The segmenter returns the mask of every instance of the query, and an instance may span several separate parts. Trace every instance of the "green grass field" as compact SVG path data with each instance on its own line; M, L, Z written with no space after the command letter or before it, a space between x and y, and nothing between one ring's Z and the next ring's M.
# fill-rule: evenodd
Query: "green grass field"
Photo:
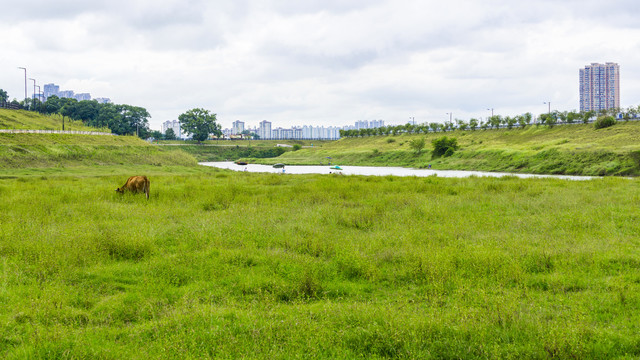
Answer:
M1 211L0 244L0 357L8 359L125 358L530 358L637 358L640 354L640 239L640 189L636 180L608 178L585 181L503 178L416 178L262 174L238 173L199 167L178 168L95 166L69 174L50 169L29 176L22 172L0 180ZM113 189L123 184L127 174L147 173L151 180L151 200L132 195L118 196Z

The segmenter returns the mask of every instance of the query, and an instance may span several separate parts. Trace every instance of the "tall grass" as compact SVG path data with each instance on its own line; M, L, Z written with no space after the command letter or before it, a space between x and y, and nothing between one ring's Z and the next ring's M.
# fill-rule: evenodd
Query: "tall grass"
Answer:
M634 180L610 179L578 182L550 179L486 178L449 179L234 173L212 169L165 172L158 168L151 178L151 199L133 195L118 196L113 190L127 179L96 168L93 176L67 176L57 173L0 179L0 325L0 356L7 358L390 358L602 358L639 356L640 257L638 253L640 189ZM149 169L131 167L131 174Z

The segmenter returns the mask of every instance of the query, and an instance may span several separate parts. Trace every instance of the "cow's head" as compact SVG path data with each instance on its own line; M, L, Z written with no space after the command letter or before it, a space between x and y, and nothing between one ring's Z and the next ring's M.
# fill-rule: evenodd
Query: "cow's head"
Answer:
M123 188L117 188L115 191L118 193L123 194L124 192Z

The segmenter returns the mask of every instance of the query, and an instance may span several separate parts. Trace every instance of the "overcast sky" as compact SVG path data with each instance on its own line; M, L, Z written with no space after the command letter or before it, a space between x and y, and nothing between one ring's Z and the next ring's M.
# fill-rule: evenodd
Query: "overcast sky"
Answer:
M277 128L298 125L344 126L359 120L383 119L388 124L406 123L413 117L417 123L440 122L453 118L487 117L492 107L497 115L517 115L528 111L539 114L548 110L544 102L550 101L553 110L579 109L578 70L593 62L618 62L621 69L621 106L640 105L640 0L558 0L554 1L472 0L421 1L403 0L213 0L113 0L107 1L25 0L0 2L0 87L9 93L10 98L24 98L24 72L16 67L26 67L28 77L37 79L37 84L56 83L64 90L91 93L92 97L108 97L115 103L145 107L151 114L150 127L159 130L163 121L175 119L188 109L199 107L215 112L222 127L230 127L233 120L242 120L250 128L267 119ZM33 81L28 82L28 92L31 97Z

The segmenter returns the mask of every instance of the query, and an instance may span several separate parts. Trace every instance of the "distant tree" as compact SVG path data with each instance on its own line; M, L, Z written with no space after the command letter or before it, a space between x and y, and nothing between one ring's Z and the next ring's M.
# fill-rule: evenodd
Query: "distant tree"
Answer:
M433 157L448 156L452 155L455 151L459 149L459 145L457 143L457 138L449 138L446 136L442 137L437 139L432 140L432 144L434 148L432 155Z
M594 115L595 117L596 112L592 110L584 112L581 113L582 117L582 120L584 124L587 124Z
M573 124L581 118L580 114L574 110L573 110L566 113L566 119L567 123Z
M120 124L122 119L121 110L116 105L109 103L100 105L98 111L98 115L95 120L95 127L107 127L111 129L117 124Z
M632 106L630 106L625 110L623 114L623 118L625 121L629 121L631 119L636 117L637 115L637 108Z
M414 139L409 142L409 144L410 148L414 150L416 154L420 154L426 145L426 143L425 138L419 137L421 138Z
M558 115L557 111L555 111L551 113L541 114L539 118L540 120L541 125L546 125L550 127L550 128L556 125L558 121L557 115L558 117Z
M494 115L490 117L489 118L488 122L490 126L495 128L498 129L502 123L502 117L499 115Z
M556 110L557 111L554 111L555 116L559 123L563 123L567 122L567 120L568 112L564 111L565 112L560 112Z
M293 151L297 151L301 149L303 147L299 144L294 144L292 149Z
M505 119L506 125L508 129L512 129L513 127L518 121L517 117L513 117L507 116Z
M441 125L440 123L433 122L428 124L430 125L429 126L434 133L438 131L441 127Z
M53 96L48 97L44 104L44 112L47 114L54 114L59 113L60 109L62 105L61 99L57 96L55 95L51 95Z
M220 125L216 121L216 114L211 113L207 110L199 108L194 108L180 115L178 118L183 130L188 133L192 134L193 139L199 142L206 140L209 136L209 133L219 137L222 134Z
M153 132L152 130L150 134L152 138L156 140L160 140L163 139L163 135L161 131L155 130Z
M77 103L74 110L72 117L76 120L80 120L84 123L89 126L96 126L96 118L98 117L99 109L99 105L97 101L93 100L82 100Z
M8 101L8 94L5 90L1 89L0 90L0 103L4 103Z
M174 130L171 128L170 128L165 131L164 138L166 140L176 140L177 138L177 137Z
M475 131L477 127L478 129L479 123L478 119L472 118L469 121L469 128L473 131Z

